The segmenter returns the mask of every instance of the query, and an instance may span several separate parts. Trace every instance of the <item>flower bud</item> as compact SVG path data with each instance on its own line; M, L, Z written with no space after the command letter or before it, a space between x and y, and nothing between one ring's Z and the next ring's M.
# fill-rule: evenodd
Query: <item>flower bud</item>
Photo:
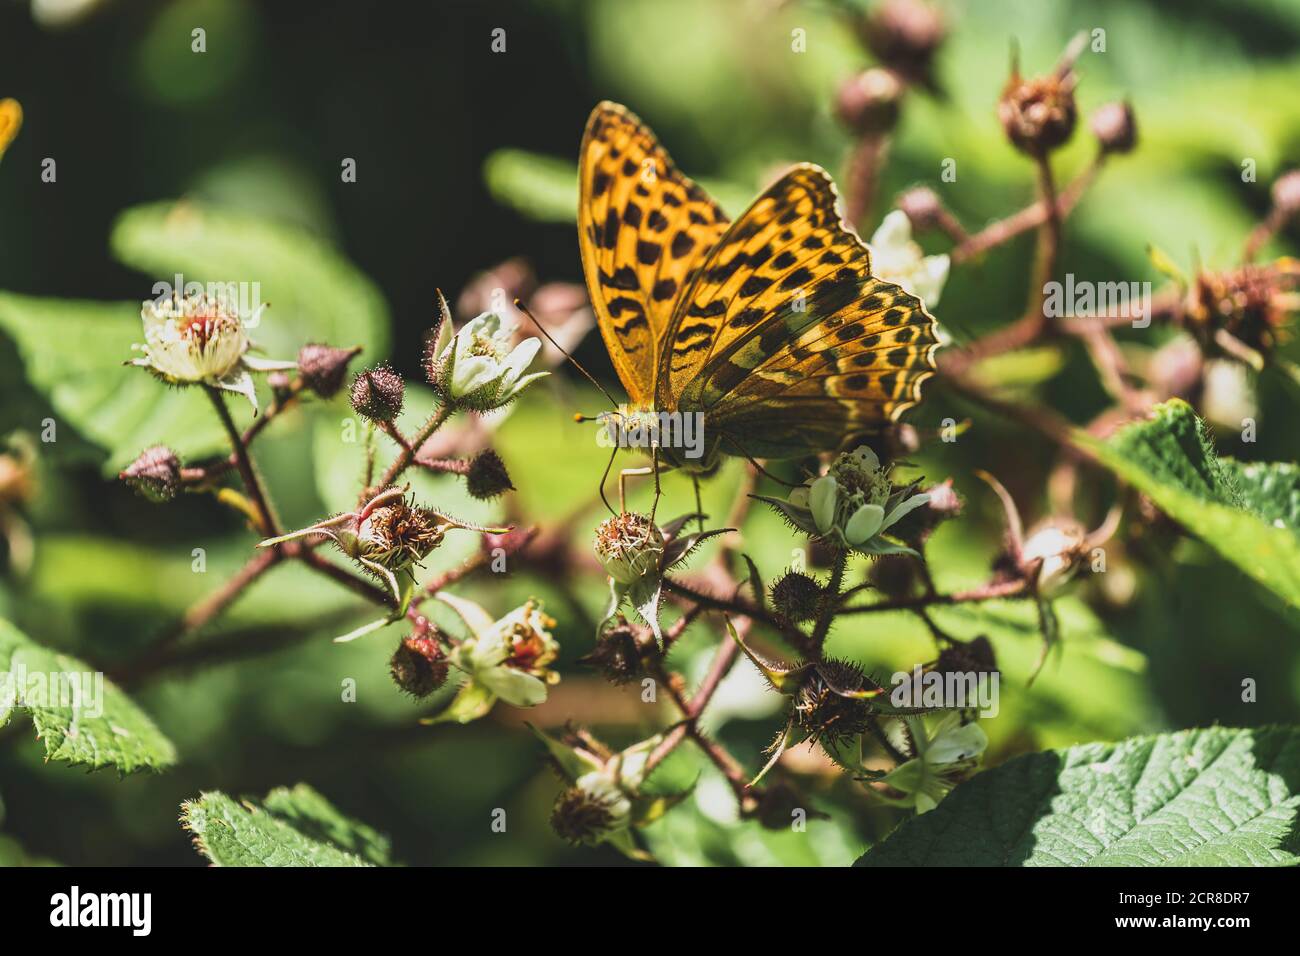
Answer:
M1137 131L1135 118L1131 105L1124 100L1105 104L1094 111L1090 120L1090 126L1099 143L1103 153L1114 153L1121 154L1130 152L1137 143Z
M900 101L904 91L904 84L895 73L887 69L877 67L869 69L843 82L838 91L835 107L838 118L850 129L859 134L888 132L896 125L900 111Z
M541 339L530 337L516 343L514 329L504 325L496 313L485 313L468 322L459 330L453 330L450 314L443 302L439 321L426 346L423 367L428 380L443 401L449 405L482 412L502 407L512 401L526 386L549 373L541 372L524 374L541 347Z
M151 501L158 503L169 501L175 497L180 487L180 463L175 453L165 446L159 445L145 450L138 458L119 474L119 478L125 481L144 497Z
M493 450L487 449L475 456L468 464L466 472L466 488L471 497L481 500L488 500L514 488L503 461Z
M764 828L777 831L788 831L791 827L795 810L806 809L806 803L795 789L787 784L778 782L768 786L764 789L756 810L756 818Z
M386 365L380 365L360 373L354 379L351 390L351 405L361 415L375 422L389 422L396 418L401 410L404 398L404 383L400 375Z
M933 58L946 36L947 30L941 13L933 7L918 0L888 0L876 8L861 24L860 31L863 42L881 62L914 82L930 85Z
M942 673L991 673L998 670L993 647L987 637L980 635L968 642L958 642L947 646L941 651L933 670Z
M1289 171L1281 176L1274 182L1271 192L1273 202L1279 211L1288 216L1294 215L1300 211L1300 169Z
M943 203L937 193L929 187L919 186L906 191L897 198L896 205L909 219L914 230L919 232L939 228L943 217Z
M323 398L329 398L336 394L342 386L350 360L361 352L361 348L341 349L322 344L306 344L300 351L298 358L298 369L307 387Z
M427 697L444 684L449 674L449 664L438 641L433 637L412 635L401 640L390 662L390 670L393 680L400 689L416 698Z
M1060 72L1024 80L1018 73L1013 74L998 104L998 116L1009 139L1016 148L1031 156L1042 156L1067 142L1072 134L1077 120L1077 109L1074 96L1076 76L1067 69L1063 76Z
M899 599L912 595L918 580L916 562L904 556L890 556L882 558L871 565L867 573L868 581L883 594L893 599Z
M633 512L623 512L602 522L596 532L595 551L607 574L620 584L629 585L649 576L658 574L665 546L663 534L649 516Z
M813 619L820 609L825 592L821 584L811 576L791 570L771 586L770 592L773 605L780 614L793 623L799 623Z
M1041 568L1038 573L1038 585L1043 594L1049 594L1071 578L1083 560L1083 548L1087 535L1086 530L1076 520L1065 518L1055 518L1044 521L1029 533L1024 543L1021 555L1022 570L1028 571L1035 562L1041 562Z

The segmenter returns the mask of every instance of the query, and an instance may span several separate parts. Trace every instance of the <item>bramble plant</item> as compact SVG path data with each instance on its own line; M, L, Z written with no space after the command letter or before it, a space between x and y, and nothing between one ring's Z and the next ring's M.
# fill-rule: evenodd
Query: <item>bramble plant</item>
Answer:
M1083 107L1098 35L1079 32L1063 48L1025 47L958 137L997 158L915 183L908 148L942 103L944 55L962 28L924 0L842 1L821 12L853 51L857 71L835 88L810 74L848 160L841 198L820 166L793 165L735 219L678 169L648 127L623 106L604 102L592 113L577 166L511 149L490 157L484 175L497 198L537 219L576 223L586 284L540 283L522 258L501 264L447 299L437 291L421 347L387 351L387 313L373 285L325 243L295 228L196 199L127 210L112 231L115 254L146 274L261 277L276 306L187 286L128 308L0 293L0 324L52 416L10 437L0 456L0 526L15 594L31 587L31 611L0 601L1 725L28 710L49 757L98 769L168 771L216 731L179 723L164 697L170 682L229 672L257 687L219 699L290 727L293 746L384 751L400 741L441 749L437 769L401 767L496 835L514 814L544 817L571 857L684 863L1296 865L1300 725L1192 728L1150 686L1188 678L1145 670L1198 612L1160 603L1187 574L1214 600L1252 606L1281 632L1300 614L1300 466L1253 455L1258 402L1279 393L1292 410L1300 373L1289 352L1299 266L1276 250L1300 214L1300 171L1280 173L1235 262L1211 255L1187 268L1153 246L1144 256L1161 281L1095 281L1066 270L1067 244L1092 195L1142 153L1141 108L1125 98ZM334 808L309 780L254 799L226 795L242 778L193 783L181 819L201 856L219 865L395 865L406 848ZM113 504L153 537L222 521L238 535L184 546L193 575L157 570L144 545L110 544L32 515L36 491L60 488L36 431L71 431L143 500ZM156 602L171 622L116 649L83 642L90 665L41 643L82 618L52 604L95 610ZM1225 647L1212 654L1193 696L1234 703L1256 685ZM563 372L595 327L631 403L609 397L600 374ZM961 208L977 210L1033 182L1030 204L968 231ZM22 109L0 99L0 176L14 171ZM342 703L368 709L379 739L329 716L341 680ZM122 579L158 574L155 595L117 603L114 562ZM546 763L558 777L549 796L501 769ZM983 288L980 270L1005 261L1025 295ZM978 313L1017 315L971 332L960 303L984 295ZM173 713L156 722L131 697L139 688ZM268 678L247 660L276 654L290 663ZM703 429L640 428L673 415ZM617 410L573 415L574 408L605 399ZM56 675L74 678L71 698L54 693ZM1089 277L1121 268L1094 256Z

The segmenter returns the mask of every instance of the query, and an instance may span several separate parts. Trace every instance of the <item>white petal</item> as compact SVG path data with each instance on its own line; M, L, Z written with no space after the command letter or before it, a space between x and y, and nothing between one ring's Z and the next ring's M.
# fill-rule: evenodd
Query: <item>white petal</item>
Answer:
M218 388L242 395L249 401L253 408L255 415L259 410L254 383L248 371L241 366L234 371L214 383Z
M547 697L547 686L541 679L516 668L503 665L498 667L477 671L475 677L504 701L518 707L532 707L544 702Z
M819 478L812 484L809 495L810 504L816 526L822 534L828 533L834 521L838 488L836 479L828 475Z
M978 723L970 723L956 729L939 734L932 742L925 754L925 761L932 766L957 762L979 756L987 748L988 740L986 733Z
M873 248L878 247L884 255L892 257L901 253L911 242L911 223L909 217L901 210L894 210L885 216L869 243Z
M884 510L880 505L868 504L860 507L852 516L847 523L844 530L846 540L851 545L856 546L869 539L879 530L884 519Z
M879 530L885 531L908 513L928 503L930 499L928 493L922 493L913 496L899 503L884 520Z

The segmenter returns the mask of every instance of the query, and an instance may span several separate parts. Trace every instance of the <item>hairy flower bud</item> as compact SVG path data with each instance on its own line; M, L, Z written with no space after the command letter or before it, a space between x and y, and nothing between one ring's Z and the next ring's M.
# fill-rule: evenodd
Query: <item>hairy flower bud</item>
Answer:
M919 186L909 189L897 197L896 205L909 219L915 231L924 231L939 228L943 214L943 203L937 193L929 187Z
M988 638L980 635L967 642L959 642L946 646L941 652L934 666L934 670L941 673L990 673L998 670L994 650Z
M400 689L416 698L427 697L444 684L449 674L449 664L438 641L433 637L412 635L401 640L390 662L390 670L393 680Z
M1273 184L1271 194L1274 205L1285 215L1291 216L1300 211L1300 169L1291 170L1277 178Z
M341 349L322 344L306 344L300 351L298 358L298 369L307 387L323 398L329 398L336 394L342 386L350 360L361 352L361 348Z
M1135 146L1137 141L1137 130L1135 117L1131 105L1124 100L1105 104L1094 111L1090 119L1090 126L1103 152L1121 154L1130 152Z
M175 497L180 487L180 463L175 453L165 446L159 445L148 449L119 474L119 478L125 481L144 497L151 501L159 503L169 501Z
M821 584L811 576L795 571L790 571L772 585L770 591L772 602L777 611L791 622L798 623L810 620L816 616L820 608L825 592Z
M633 512L623 512L606 520L596 530L595 551L607 574L620 584L631 584L641 579L658 573L665 546L663 534L649 516Z
M860 33L864 44L881 62L914 82L930 85L933 58L946 36L947 31L942 14L934 7L919 0L888 0L876 7L861 24Z
M504 463L494 450L488 449L475 456L468 464L466 472L466 488L469 494L476 499L485 500L496 497L503 493L514 489Z
M387 365L380 365L360 373L354 379L351 390L351 404L355 411L372 421L387 422L396 418L401 411L404 399L404 382L400 375Z
M838 91L835 106L837 116L848 128L859 134L888 132L896 125L900 111L900 101L905 89L902 80L891 70L877 67L869 69L843 82Z

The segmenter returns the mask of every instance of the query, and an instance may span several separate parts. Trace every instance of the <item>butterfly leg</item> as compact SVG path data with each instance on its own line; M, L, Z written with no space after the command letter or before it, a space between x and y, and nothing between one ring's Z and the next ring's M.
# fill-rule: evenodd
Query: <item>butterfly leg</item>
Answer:
M653 472L656 473L656 486L658 485L657 470L653 467L634 468L622 469L619 474L619 490L620 512L626 512L625 495L625 482L628 477L649 475ZM658 488L656 487L656 504L657 502L657 496Z
M654 496L650 513L651 522L653 523L658 504L661 496L660 473L658 458L658 446L656 445L652 450L652 462L651 467L654 478Z
M702 506L701 486L698 475L692 475L692 480L694 488L696 507L697 521L701 532L705 531L704 522L704 516Z

